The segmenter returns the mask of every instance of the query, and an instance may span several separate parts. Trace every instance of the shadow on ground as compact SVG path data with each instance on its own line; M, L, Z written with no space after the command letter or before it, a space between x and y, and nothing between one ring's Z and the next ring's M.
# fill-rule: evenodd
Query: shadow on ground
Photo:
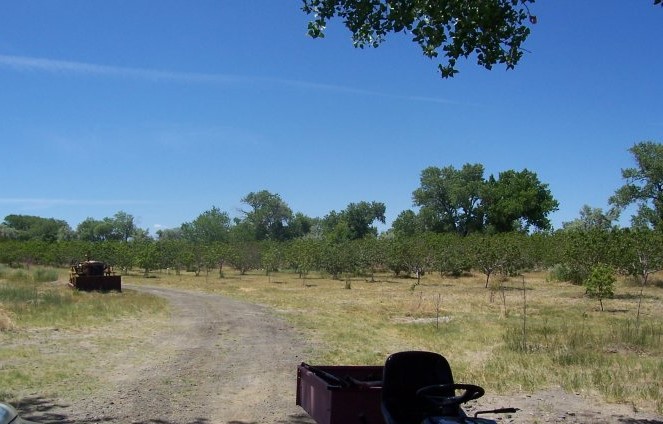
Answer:
M27 397L11 404L19 411L21 418L32 421L39 424L87 424L91 422L97 423L116 422L120 422L119 417L107 416L98 416L82 418L70 416L62 411L71 406L41 397ZM314 423L308 415L303 414L295 414L278 421L279 424L309 424ZM139 421L132 421L132 424L181 424L183 423L156 418ZM212 424L207 418L198 418L185 424ZM263 424L256 422L234 421L230 421L226 424ZM631 424L641 424L639 423L628 423Z
M97 423L112 422L119 422L118 417L106 416L98 416L82 418L71 417L61 411L70 406L40 397L27 397L16 402L12 405L19 411L21 418L40 424L87 424L91 422ZM132 421L132 424L182 424L179 423L157 418L141 421ZM185 424L211 424L210 421L204 418L199 418Z
M278 424L316 424L307 414L301 414L289 415L286 419L280 420L279 419ZM237 421L230 421L226 424L263 424L257 422Z

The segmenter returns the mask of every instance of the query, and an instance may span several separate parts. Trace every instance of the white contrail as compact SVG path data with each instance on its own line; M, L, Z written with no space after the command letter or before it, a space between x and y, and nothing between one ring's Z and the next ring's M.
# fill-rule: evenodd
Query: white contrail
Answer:
M282 79L265 77L254 77L224 74L214 74L182 72L102 65L80 62L7 55L0 55L0 66L20 71L35 72L47 72L56 74L69 75L75 74L79 75L144 79L152 81L168 81L190 83L208 83L219 84L238 83L253 84L263 82L307 89L331 91L358 95L373 96L419 102L427 102L445 104L458 104L458 102L445 99L430 97L397 95L351 87L297 80Z

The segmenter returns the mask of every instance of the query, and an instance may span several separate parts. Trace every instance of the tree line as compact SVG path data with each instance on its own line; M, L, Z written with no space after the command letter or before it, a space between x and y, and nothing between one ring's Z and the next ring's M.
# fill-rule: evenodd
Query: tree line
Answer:
M115 241L96 242L72 241L59 242L3 240L0 244L0 263L15 265L34 265L67 266L88 256L109 262L120 273L137 267L147 273L158 270L187 271L198 274L218 272L222 278L225 267L231 266L243 274L252 270L261 270L267 274L277 271L291 271L304 277L311 272L320 272L337 279L361 276L372 280L377 273L416 277L435 272L449 277L460 276L473 270L486 276L486 287L495 275L518 275L524 271L551 270L552 278L579 283L584 282L596 266L608 266L616 272L633 277L646 284L652 273L663 269L663 233L655 230L636 230L628 229L573 229L549 233L526 234L514 232L489 235L473 234L465 237L450 233L428 233L416 236L369 237L352 240L338 241L326 239L302 238L286 241L235 241L196 243L180 239L144 240L131 242Z
M342 275L368 275L380 271L419 276L427 272L458 275L473 269L486 274L486 286L491 276L500 273L509 275L523 270L553 267L561 278L579 283L585 281L597 265L608 266L616 272L641 277L645 284L649 275L660 269L663 227L663 144L648 141L636 144L630 149L637 166L621 170L625 182L609 200L612 209L606 212L586 205L580 212L580 217L554 232L547 217L558 205L547 186L531 171L507 171L485 178L482 164L466 164L461 169L429 167L422 171L420 187L413 191L413 202L419 211L408 210L400 214L389 231L379 234L374 222L385 222L385 204L376 201L352 203L342 210L333 211L321 218L312 218L292 211L279 195L264 190L250 193L241 200L248 207L235 219L215 206L177 228L160 230L155 238L136 226L130 214L120 211L111 218L83 220L74 231L62 220L10 214L0 226L0 262L63 266L91 255L121 269L141 268L146 272L159 269L188 270L198 273L230 265L243 273L253 269L271 270L288 269L304 275L311 271L322 271L337 279ZM614 222L624 208L632 203L638 206L629 228L619 228Z
M137 227L133 216L123 211L100 220L89 217L72 229L64 220L23 215L8 215L0 225L0 239L55 241L139 241L151 238L184 240L195 243L239 241L271 241L280 242L304 237L321 238L339 242L379 236L376 223L385 223L386 205L377 201L351 203L343 210L330 212L322 218L313 218L292 210L279 195L264 190L250 193L240 200L248 207L235 218L215 206L177 228L158 230L154 237L148 231ZM412 192L413 205L419 209L400 212L385 235L403 237L431 233L448 233L461 235L518 232L526 233L553 231L549 215L560 207L547 185L540 181L536 173L526 169L521 171L509 170L485 177L483 165L467 163L457 170L454 166L425 168L421 173L420 186ZM563 228L613 228L626 206L637 205L637 212L631 219L631 228L663 230L663 144L645 140L629 149L637 166L621 170L625 182L608 200L611 207L608 211L586 205L581 209L579 218L563 224Z

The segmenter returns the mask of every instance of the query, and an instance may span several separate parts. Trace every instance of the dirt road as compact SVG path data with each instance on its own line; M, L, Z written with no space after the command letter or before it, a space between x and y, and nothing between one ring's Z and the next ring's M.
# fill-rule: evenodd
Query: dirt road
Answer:
M153 347L147 356L140 358L140 366L136 369L130 352L123 352L125 365L106 374L108 384L102 393L91 393L89 397L73 405L47 405L40 414L39 399L33 402L30 418L43 423L104 423L215 424L219 423L238 424L271 423L304 424L314 422L295 404L296 366L303 361L304 342L287 323L275 317L264 308L216 295L155 287L126 286L127 289L135 289L164 297L171 303L172 313L169 331L156 333L149 342Z

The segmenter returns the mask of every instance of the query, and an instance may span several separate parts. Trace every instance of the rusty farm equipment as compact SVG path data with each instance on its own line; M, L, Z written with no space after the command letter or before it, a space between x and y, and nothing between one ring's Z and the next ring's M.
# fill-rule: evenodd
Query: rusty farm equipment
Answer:
M71 266L69 285L73 288L84 291L110 291L112 290L121 292L121 276L115 275L110 266L104 262L98 261L87 260Z

